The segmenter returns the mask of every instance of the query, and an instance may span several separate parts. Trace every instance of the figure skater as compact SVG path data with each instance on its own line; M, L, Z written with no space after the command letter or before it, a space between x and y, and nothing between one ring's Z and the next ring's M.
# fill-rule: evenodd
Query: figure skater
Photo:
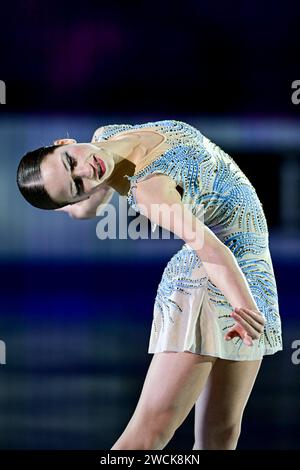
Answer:
M129 205L156 224L178 235L185 243L172 257L164 269L155 300L148 352L153 355L136 408L124 431L114 444L112 450L135 449L163 449L195 405L194 440L193 449L236 449L241 429L242 416L264 356L282 350L282 336L276 284L269 247L268 227L263 208L253 185L230 156L189 123L175 120L162 120L137 124L115 124L101 127L94 132L91 143L78 143L73 139L62 139L26 154L19 164L17 174L18 187L25 199L35 207L65 211L72 217L80 219L95 217L110 200L114 192L127 196ZM204 207L204 219L199 218L198 209ZM201 228L202 241L195 235ZM154 204L161 209L157 212L151 210Z

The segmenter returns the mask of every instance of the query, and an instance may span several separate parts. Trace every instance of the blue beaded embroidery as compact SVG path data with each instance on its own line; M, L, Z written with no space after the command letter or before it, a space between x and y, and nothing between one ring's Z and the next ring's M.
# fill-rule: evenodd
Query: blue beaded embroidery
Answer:
M204 208L204 222L233 253L245 275L260 312L265 316L266 321L264 333L259 339L258 348L268 347L268 350L282 345L281 330L281 322L278 310L278 299L275 279L268 247L268 227L263 208L255 189L246 176L232 158L197 129L185 122L173 120L166 120L134 125L110 125L105 128L100 138L106 139L117 133L130 129L156 126L158 131L166 136L166 141L173 146L132 176L125 175L131 183L127 198L129 205L139 213L135 192L138 181L149 174L160 173L168 175L183 188L182 201L189 204L192 212L196 216L201 204ZM192 295L185 288L199 288L203 285L205 278L191 279L192 270L199 266L200 261L195 252L186 250L185 244L180 251L170 260L164 271L157 293L155 304L160 312L164 326L166 316L172 324L174 320L170 315L171 306L181 313L180 304L170 297L175 292L185 295ZM230 315L232 308L219 289L206 279L209 298L217 313L221 331L224 333L235 324ZM239 349L243 344L241 338L235 338L235 343Z
M163 278L158 287L155 300L155 304L161 314L162 322L162 329L165 325L165 311L167 312L169 320L174 323L174 320L170 313L173 307L178 314L182 313L182 308L177 302L171 299L171 296L174 291L178 291L185 295L192 295L192 293L186 289L196 289L204 285L207 281L207 277L196 278L192 278L193 271L202 264L195 251L189 248L185 245L172 259L164 269ZM156 323L156 319L154 316L154 328L157 333Z

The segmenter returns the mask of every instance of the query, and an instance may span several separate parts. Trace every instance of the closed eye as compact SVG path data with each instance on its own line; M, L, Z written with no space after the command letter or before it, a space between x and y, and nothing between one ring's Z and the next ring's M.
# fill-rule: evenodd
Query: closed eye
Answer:
M80 196L82 195L84 191L82 178L78 177L74 178L73 178L76 188L76 196ZM69 166L72 172L76 165L76 163L75 159L66 152L66 155Z
M83 183L81 178L75 178L74 180L76 188L76 196L81 196L83 193L84 192L83 187Z
M71 170L73 170L75 167L75 159L66 152L67 161L69 165Z

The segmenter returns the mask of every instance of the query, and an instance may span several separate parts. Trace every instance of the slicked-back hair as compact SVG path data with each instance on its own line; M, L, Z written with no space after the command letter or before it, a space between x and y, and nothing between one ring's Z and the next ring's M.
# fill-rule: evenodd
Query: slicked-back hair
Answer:
M41 171L41 164L45 157L53 153L55 149L62 145L53 145L51 146L41 147L25 154L22 158L17 169L17 184L19 189L25 200L35 207L40 209L53 210L64 206L68 204L68 202L62 203L58 203L52 200L45 188L42 180Z

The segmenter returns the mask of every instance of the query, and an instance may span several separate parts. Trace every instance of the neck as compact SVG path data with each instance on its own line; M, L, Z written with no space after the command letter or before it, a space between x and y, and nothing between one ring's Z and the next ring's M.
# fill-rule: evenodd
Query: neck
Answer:
M104 141L98 142L93 142L93 144L100 148L104 148L111 152L114 159L115 164L116 164L123 160L127 160L132 163L137 164L138 158L134 151L136 147L140 146L141 142L140 136L136 134L131 134L131 135L116 137Z
M131 135L116 137L115 140L110 140L92 143L100 148L104 148L111 153L111 156L114 161L114 168L112 173L105 183L122 195L127 194L130 184L128 180L123 176L127 175L130 176L134 174L136 165L145 155L147 150L144 145L141 144L140 140L140 136L136 134Z

